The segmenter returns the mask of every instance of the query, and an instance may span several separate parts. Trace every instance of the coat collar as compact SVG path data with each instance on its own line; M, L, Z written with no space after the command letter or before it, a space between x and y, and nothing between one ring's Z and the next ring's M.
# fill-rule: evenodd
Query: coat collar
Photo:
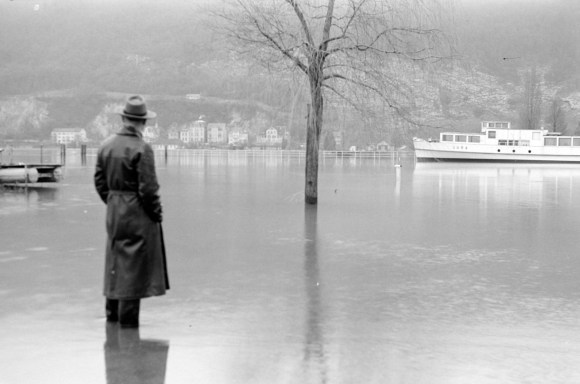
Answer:
M132 126L123 126L123 127L118 133L119 135L136 136L140 138L142 138L142 134L143 135L141 131Z

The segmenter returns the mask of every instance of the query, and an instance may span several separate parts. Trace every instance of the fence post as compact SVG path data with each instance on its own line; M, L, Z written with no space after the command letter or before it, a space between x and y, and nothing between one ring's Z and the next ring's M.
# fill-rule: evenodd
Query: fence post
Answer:
M60 147L60 151L61 163L63 166L66 162L66 144L61 144Z
M87 148L86 144L81 144L81 165L86 165L86 162Z

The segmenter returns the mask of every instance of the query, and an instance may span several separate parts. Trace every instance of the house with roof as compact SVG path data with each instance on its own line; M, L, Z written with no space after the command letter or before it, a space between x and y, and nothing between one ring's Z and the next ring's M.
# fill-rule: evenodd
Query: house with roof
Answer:
M84 128L56 128L51 131L51 142L59 144L73 144L84 143L88 141L86 131Z
M333 139L334 137L335 145L335 149L340 151L343 150L344 140L344 135L342 131L333 131L331 132Z
M211 145L223 145L227 144L228 138L227 128L225 123L208 123L207 126L207 142Z
M390 146L389 145L386 141L380 141L376 146L376 150L379 151L384 152L389 151Z
M143 131L143 140L146 142L150 143L154 142L159 138L160 134L159 128L157 124L154 126L146 126Z
M243 148L248 146L249 140L249 135L248 131L239 127L234 127L229 130L228 135L228 146L235 148Z
M284 127L271 127L266 130L263 134L256 137L255 146L262 148L269 148L282 149L285 141L287 141L289 137L288 133L282 133L282 131L285 131Z
M167 131L167 138L170 140L179 140L180 130L175 122L174 124L170 125Z
M190 144L203 144L207 142L206 129L207 131L207 122L204 120L202 115L199 119L181 129L179 134L179 138L183 143Z

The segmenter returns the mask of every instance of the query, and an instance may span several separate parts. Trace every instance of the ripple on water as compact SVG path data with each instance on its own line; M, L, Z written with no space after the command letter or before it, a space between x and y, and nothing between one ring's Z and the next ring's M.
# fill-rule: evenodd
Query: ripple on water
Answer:
M23 256L13 256L15 257L10 257L0 258L0 263L6 263L10 262L19 261L27 259L27 257Z
M26 251L37 252L42 252L47 251L50 249L47 247L33 247L25 249Z

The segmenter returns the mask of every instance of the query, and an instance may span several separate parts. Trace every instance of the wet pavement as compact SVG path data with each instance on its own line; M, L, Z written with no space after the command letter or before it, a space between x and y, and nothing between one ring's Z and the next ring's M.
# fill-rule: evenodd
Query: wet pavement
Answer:
M577 256L577 240L580 230L580 170L573 167L418 164L395 168L388 161L332 160L321 166L318 208L303 205L303 163L295 159L248 158L238 154L225 157L181 156L157 163L166 215L164 223L172 288L166 296L143 300L140 330L126 331L105 323L102 290L104 234L104 207L93 190L91 162L84 167L69 156L63 182L53 187L0 192L0 290L2 310L0 317L0 383L306 383L579 383L580 373L575 364L580 356L580 262Z

